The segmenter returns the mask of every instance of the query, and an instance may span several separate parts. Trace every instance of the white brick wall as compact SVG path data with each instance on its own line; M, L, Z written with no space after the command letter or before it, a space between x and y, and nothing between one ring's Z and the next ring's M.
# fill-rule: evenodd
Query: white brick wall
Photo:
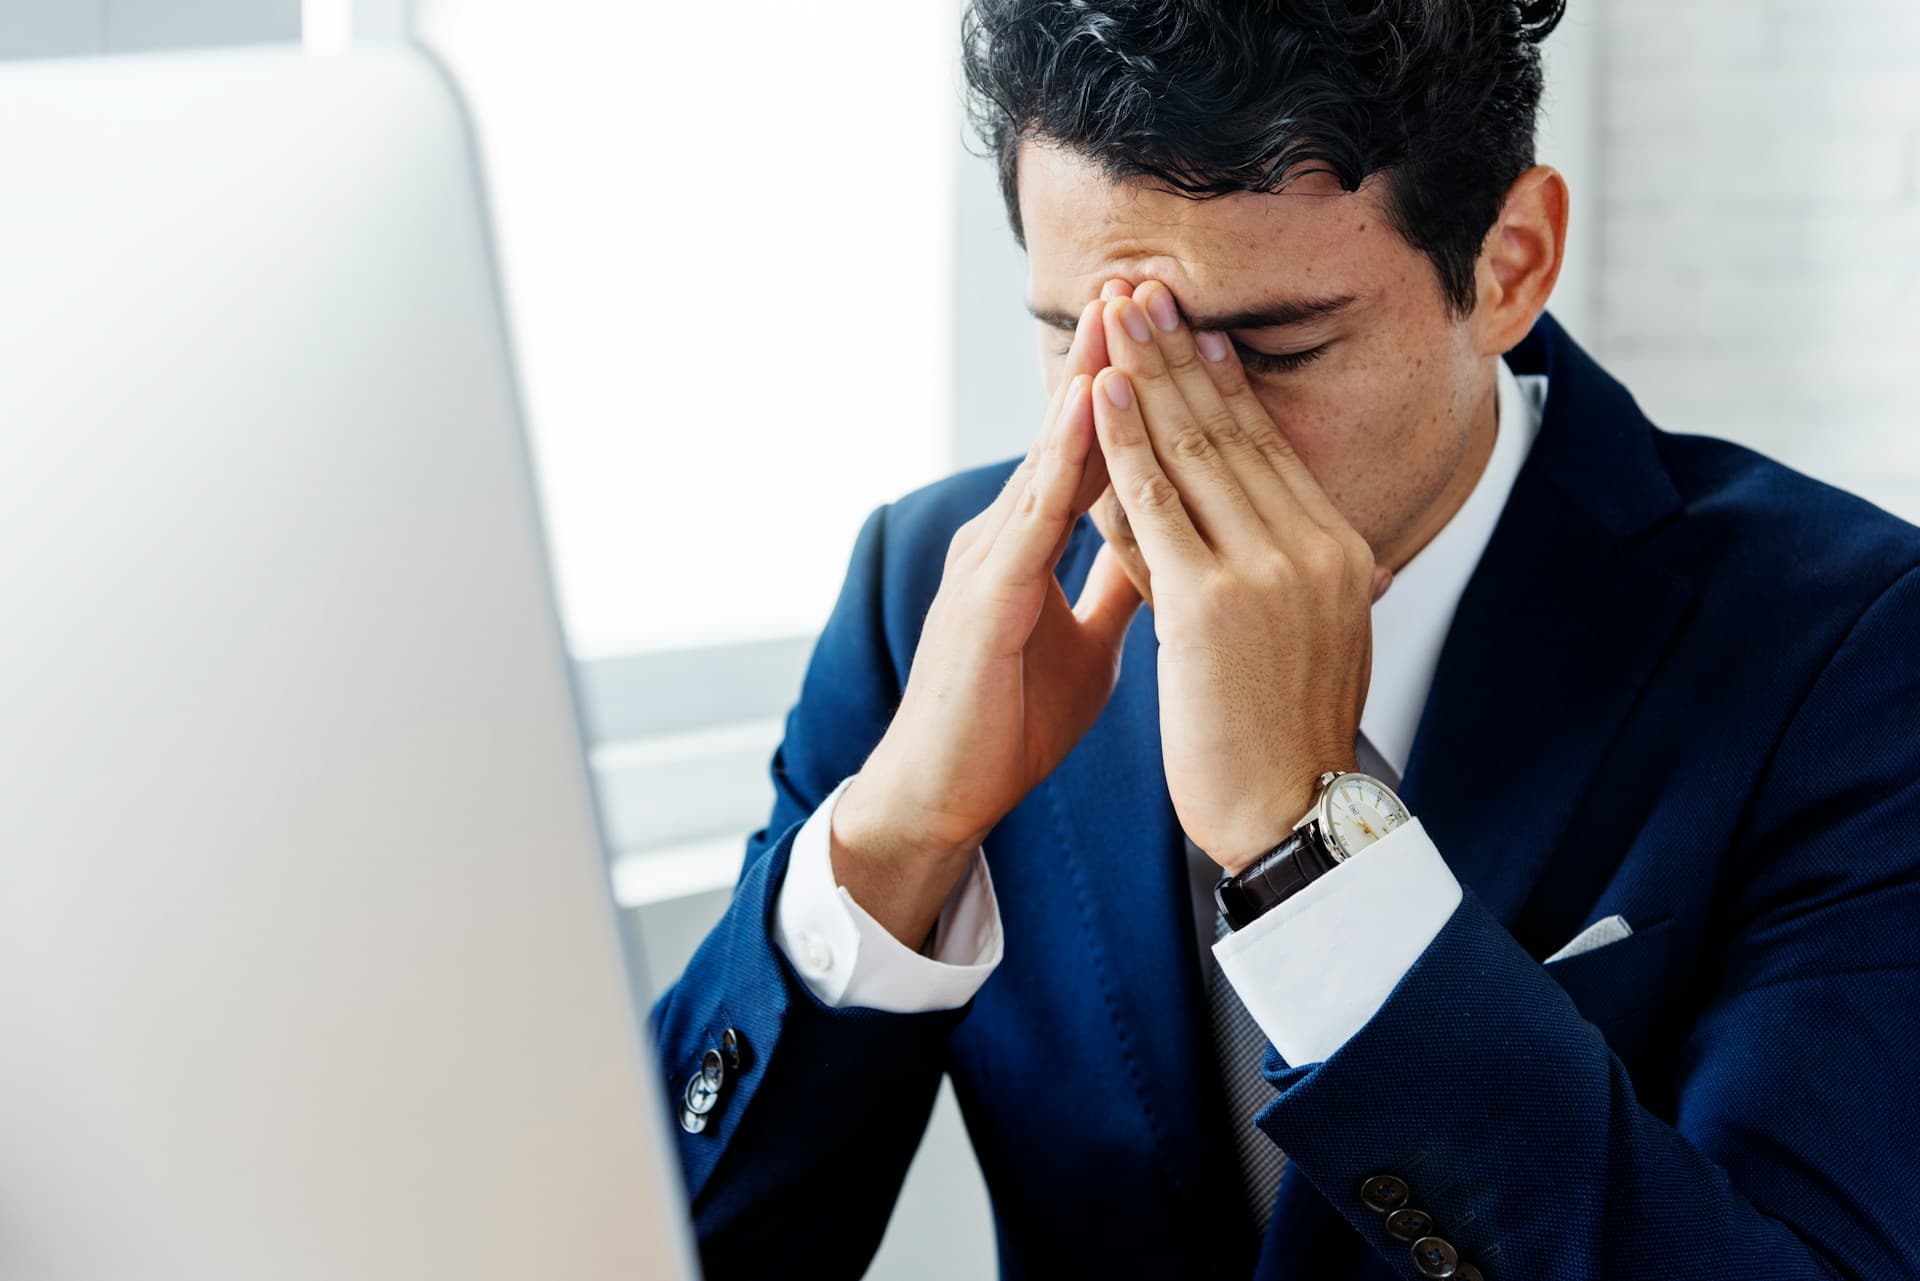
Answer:
M1585 0L1597 10L1600 154L1593 348L1663 427L1730 437L1920 521L1920 167L1920 5L1908 0L1862 0L1842 6L1810 0Z

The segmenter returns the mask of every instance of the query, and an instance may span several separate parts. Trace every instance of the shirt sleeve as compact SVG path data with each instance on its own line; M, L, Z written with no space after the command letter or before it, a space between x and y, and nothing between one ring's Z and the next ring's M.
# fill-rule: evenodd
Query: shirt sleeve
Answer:
M856 902L850 892L833 877L830 849L831 811L853 776L846 778L829 793L796 834L775 911L775 942L813 993L828 1007L859 1006L904 1013L956 1008L968 1002L1003 957L1002 925L983 848L976 848L972 861L941 910L926 954L905 946Z
M1366 1024L1461 902L1462 890L1416 816L1352 858L1341 863L1245 927L1213 944L1214 956L1246 1008L1287 1063L1297 1067L1325 1060Z

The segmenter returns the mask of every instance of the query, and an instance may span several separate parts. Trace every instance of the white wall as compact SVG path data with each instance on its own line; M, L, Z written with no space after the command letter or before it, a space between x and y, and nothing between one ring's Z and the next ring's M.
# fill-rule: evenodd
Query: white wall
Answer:
M1920 6L1909 0L1684 0L1607 0L1601 57L1604 178L1597 352L1663 428L1731 437L1920 520L1920 442L1912 427L1920 397L1920 326L1912 309L1920 284Z

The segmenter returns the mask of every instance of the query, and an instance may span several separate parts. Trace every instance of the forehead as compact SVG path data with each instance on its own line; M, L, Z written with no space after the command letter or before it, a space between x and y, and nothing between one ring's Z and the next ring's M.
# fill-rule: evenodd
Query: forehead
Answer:
M1025 141L1018 156L1018 196L1030 270L1030 299L1037 305L1074 311L1111 276L1163 279L1185 305L1221 310L1236 300L1283 290L1305 294L1351 293L1368 299L1404 273L1415 252L1387 222L1380 209L1380 175L1371 178L1356 192L1345 192L1330 172L1305 172L1278 193L1239 192L1197 201L1145 179L1113 182L1093 160L1058 146Z

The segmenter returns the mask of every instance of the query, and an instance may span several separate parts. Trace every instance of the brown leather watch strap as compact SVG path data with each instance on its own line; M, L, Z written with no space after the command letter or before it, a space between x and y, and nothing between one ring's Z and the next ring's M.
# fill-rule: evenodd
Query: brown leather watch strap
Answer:
M1316 842L1309 839L1304 827L1291 832L1280 843L1239 873L1222 877L1215 885L1215 898L1230 927L1237 931L1287 899L1336 865L1336 861L1324 853Z

